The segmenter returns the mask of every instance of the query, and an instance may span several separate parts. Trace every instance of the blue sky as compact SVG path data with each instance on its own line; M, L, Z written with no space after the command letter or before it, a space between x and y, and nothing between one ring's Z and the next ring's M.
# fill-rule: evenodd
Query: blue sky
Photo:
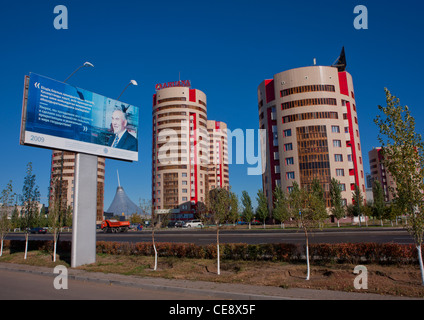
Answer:
M24 76L32 72L62 81L76 68L87 60L93 63L96 68L82 69L72 77L69 83L108 97L116 98L131 79L135 79L140 86L129 87L120 100L139 107L141 125L138 162L131 163L114 160L106 160L105 210L109 207L118 185L116 174L118 169L121 183L131 199L138 204L138 198L151 199L151 107L156 83L178 80L179 72L182 79L189 79L193 87L206 93L208 101L208 118L226 122L230 129L258 129L257 87L265 79L285 70L311 65L316 57L318 65L332 65L345 45L349 72L353 75L365 171L369 172L368 151L378 145L377 136L378 130L373 121L378 112L377 105L385 103L384 86L401 99L401 103L410 107L420 133L424 119L421 96L424 70L423 57L424 5L417 1L281 1L260 0L168 1L140 1L132 0L108 1L54 0L34 1L25 0L3 2L0 13L0 86L2 115L0 119L3 146L0 158L0 191L11 179L16 192L21 193L26 164L31 160L42 197L42 202L47 204L47 193L51 164L51 150L19 145L19 134ZM247 165L232 164L230 168L230 181L233 191L240 195L246 189L253 199L261 185L261 176L247 176ZM54 16L53 10L56 5L65 5L68 10L68 30L56 30L53 25ZM352 12L357 5L365 5L368 10L368 30L356 30L352 24L356 15Z

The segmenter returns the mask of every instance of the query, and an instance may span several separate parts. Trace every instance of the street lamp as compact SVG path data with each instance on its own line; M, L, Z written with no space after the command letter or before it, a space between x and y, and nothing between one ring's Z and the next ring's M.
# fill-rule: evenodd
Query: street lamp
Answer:
M84 67L94 67L94 65L93 64L89 62L85 62L84 64L80 66L68 76L64 82L65 83L80 69Z
M64 159L64 153L65 152L61 151L61 167L59 185L59 202L58 207L59 205L59 211L61 210L62 200L62 183L63 179ZM94 67L94 65L93 64L89 62L85 62L84 64L80 66L69 75L63 82L65 83L80 69L84 67Z
M138 84L135 80L131 80L124 89L121 93L116 100L120 100L119 99L127 88L131 85L137 86Z

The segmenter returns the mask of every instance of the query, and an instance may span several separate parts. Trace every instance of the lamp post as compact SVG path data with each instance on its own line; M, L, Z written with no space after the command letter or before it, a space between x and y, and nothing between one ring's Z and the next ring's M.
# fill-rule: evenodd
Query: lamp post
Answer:
M80 69L84 67L94 67L94 65L93 64L89 62L85 62L84 64L80 66L69 75L64 81L65 84L79 69Z
M131 85L137 86L139 84L134 80L130 80L130 81L121 93L116 100L120 100L119 99L128 87Z
M62 150L61 155L61 168L59 184L59 207L59 211L61 210L62 200L62 191L63 171L64 153ZM71 73L63 82L66 83L76 72L82 68L86 67L90 67L94 68L94 65L91 63L87 61L82 65L80 66Z

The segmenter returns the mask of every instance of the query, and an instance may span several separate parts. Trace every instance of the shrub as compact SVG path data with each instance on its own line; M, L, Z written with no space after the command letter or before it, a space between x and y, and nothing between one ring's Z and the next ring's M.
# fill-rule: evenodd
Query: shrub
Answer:
M326 263L330 262L355 264L362 263L393 264L412 264L418 262L416 249L414 245L407 245L391 243L382 244L372 243L351 243L329 244L309 244L309 252L312 263ZM295 244L280 243L272 244L254 244L232 243L220 245L221 258L229 260L264 261L265 260L287 262L295 262L304 258L304 249ZM159 256L164 257L192 258L217 259L217 249L215 244L205 245L196 245L192 243L166 243L156 243ZM154 256L154 251L152 243L142 242L137 243L115 242L97 241L96 253L116 255L129 255ZM28 250L39 250L51 252L53 246L53 240L30 240L28 244ZM9 248L11 252L19 252L25 250L25 241L19 240L4 240L4 249ZM70 252L72 243L68 241L58 241L57 252Z

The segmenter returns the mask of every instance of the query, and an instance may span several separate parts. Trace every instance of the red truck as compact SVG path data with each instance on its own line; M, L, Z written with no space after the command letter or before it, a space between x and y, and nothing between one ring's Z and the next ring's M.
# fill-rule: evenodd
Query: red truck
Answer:
M123 232L127 232L130 226L130 222L128 221L107 220L104 220L101 225L101 228L104 233L112 232L114 233Z

